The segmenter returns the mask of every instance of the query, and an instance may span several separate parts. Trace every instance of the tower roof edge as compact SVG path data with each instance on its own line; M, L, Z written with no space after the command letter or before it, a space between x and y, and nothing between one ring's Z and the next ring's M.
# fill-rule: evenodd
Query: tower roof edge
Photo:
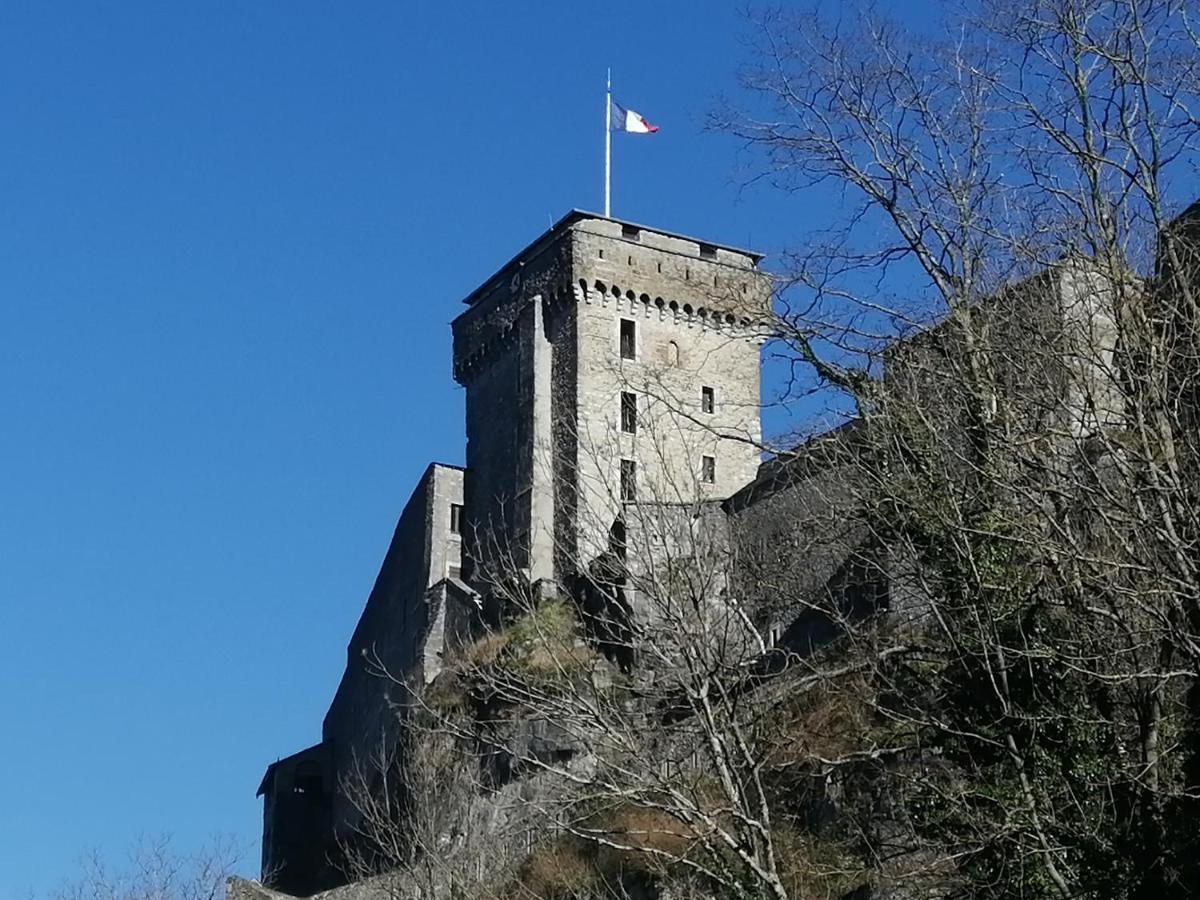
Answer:
M616 223L626 228L649 232L664 237L693 242L697 244L741 255L749 259L752 267L756 268L765 255L756 251L702 239L663 229L580 209L573 208L487 278L462 301L467 305L472 305L501 277L512 270L519 267L542 251L546 245L557 239L581 222L590 220Z

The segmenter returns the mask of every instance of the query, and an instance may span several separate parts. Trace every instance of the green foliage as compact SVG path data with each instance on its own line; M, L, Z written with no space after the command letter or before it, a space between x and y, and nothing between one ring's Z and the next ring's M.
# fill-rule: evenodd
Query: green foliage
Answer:
M892 678L913 718L926 722L920 742L940 764L906 787L904 805L920 835L961 855L959 869L973 897L1062 897L1047 864L1046 846L1054 847L1053 861L1088 898L1133 897L1159 849L1152 845L1140 807L1147 799L1131 749L1137 740L1143 688L1135 681L1097 678L1107 670L1117 671L1121 634L1062 599L1070 594L1054 580L1043 560L1016 536L1032 533L1013 509L991 508L948 543L937 532L924 535L925 567L935 574L945 628L932 634L932 652L920 670L897 666Z
M499 665L520 676L543 684L569 681L589 669L599 657L584 642L573 610L566 601L556 598L544 602L517 619L506 629L507 642L497 661Z
M545 601L525 613L513 621L506 630L510 645L526 646L555 645L572 644L577 635L577 621L572 609L564 599L556 597Z

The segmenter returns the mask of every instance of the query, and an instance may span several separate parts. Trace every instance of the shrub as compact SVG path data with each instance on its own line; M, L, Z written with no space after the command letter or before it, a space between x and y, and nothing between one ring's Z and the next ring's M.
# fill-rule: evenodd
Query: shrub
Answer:
M464 653L464 661L470 666L481 668L498 667L519 676L545 682L573 676L589 668L598 656L582 639L576 618L568 603L560 599L546 601L522 615L502 630L491 632L470 645Z
M592 895L598 884L598 874L585 848L577 840L566 838L533 849L520 865L515 883L507 894L515 900L574 900Z

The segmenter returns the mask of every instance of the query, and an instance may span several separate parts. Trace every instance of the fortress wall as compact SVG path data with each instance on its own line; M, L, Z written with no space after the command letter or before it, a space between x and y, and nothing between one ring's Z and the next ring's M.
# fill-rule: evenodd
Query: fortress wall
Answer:
M576 297L576 456L579 558L585 563L605 548L609 528L621 509L620 460L635 462L639 498L653 503L688 503L726 497L755 476L760 454L760 406L759 351L770 290L769 278L754 269L752 257L713 249L714 259L700 258L701 244L639 228L635 237L619 222L586 219L572 229L572 276ZM636 396L638 426L636 435L621 432L621 393ZM634 322L636 358L621 358L620 337L621 320ZM707 455L715 459L713 483L702 479L702 459ZM702 387L713 388L712 412L702 408Z
M535 499L545 519L553 520L550 477L546 475L535 492L534 459L539 432L548 431L551 412L549 385L551 365L539 302L543 296L552 296L561 274L561 247L551 243L526 261L506 267L469 298L470 308L454 320L454 376L466 389L466 462L469 475L465 488L467 580L492 578L515 567L522 570L530 565L529 545ZM545 540L549 542L550 526L547 522Z
M463 470L433 463L426 471L402 512L379 574L347 650L347 666L323 724L323 740L329 748L334 787L333 806L335 830L342 831L356 816L353 805L341 790L344 783L374 765L381 746L395 746L396 717L392 705L405 703L405 687L395 682L421 676L422 648L430 626L430 611L425 597L427 589L461 564L459 537L450 533L450 504L462 504ZM383 676L380 667L392 677Z
M467 389L467 514L475 533L489 536L468 553L478 567L527 569L532 579L564 574L586 563L605 548L608 530L620 510L620 460L635 461L645 498L665 502L723 498L754 477L759 459L759 351L771 298L771 278L756 269L758 256L578 212L545 234L468 298L469 309L455 320L455 376ZM621 433L621 392L637 394L639 434ZM635 321L637 358L621 359L619 340L621 319ZM712 483L701 478L704 456L714 458ZM714 389L712 411L702 408L702 386Z
M355 770L370 766L379 747L400 747L394 706L405 702L406 687L379 676L382 668L399 680L424 679L439 666L438 651L446 636L429 630L463 630L450 619L475 619L473 587L491 573L523 569L533 579L565 575L605 548L610 527L622 508L619 484L621 459L637 462L638 498L699 504L713 514L716 502L753 478L759 463L759 356L771 294L770 277L758 271L756 255L573 211L467 297L467 309L453 321L455 379L466 388L466 471L432 465L404 509L373 590L347 650L347 667L324 722L322 752L327 755L334 830L345 835L356 820L355 810L340 787ZM637 394L638 434L621 432L621 393ZM619 339L621 319L636 322L636 359L622 361ZM449 507L454 502L463 504L462 540L449 536ZM465 564L454 591L430 587ZM705 456L715 460L711 480L702 476ZM714 389L711 409L703 403L703 386Z

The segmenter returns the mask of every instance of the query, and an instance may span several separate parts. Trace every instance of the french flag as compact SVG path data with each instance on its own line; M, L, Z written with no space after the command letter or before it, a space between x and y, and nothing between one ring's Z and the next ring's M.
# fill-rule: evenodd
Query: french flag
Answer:
M642 116L636 112L625 108L610 99L610 105L611 127L613 131L619 131L644 134L657 132L659 127L651 124Z

